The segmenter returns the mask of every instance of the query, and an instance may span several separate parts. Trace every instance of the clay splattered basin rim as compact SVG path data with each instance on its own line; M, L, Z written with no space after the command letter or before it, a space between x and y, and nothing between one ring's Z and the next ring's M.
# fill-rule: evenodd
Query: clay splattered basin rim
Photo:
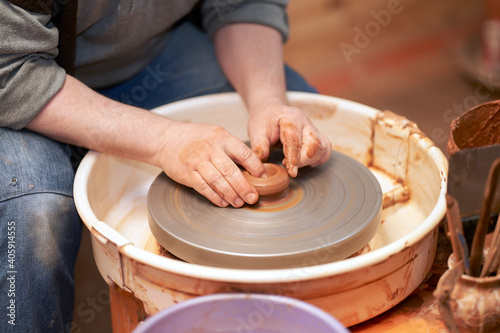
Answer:
M200 296L184 301L158 313L147 319L132 332L137 333L147 333L164 332L168 328L175 328L182 331L195 330L202 325L206 329L221 331L231 325L242 328L246 331L265 332L271 331L276 332L293 332L304 325L315 332L345 333L349 332L339 321L323 310L304 301L289 297L264 294L222 293ZM259 327L251 327L252 319L252 314L262 315L264 319L260 323ZM277 327L279 324L279 331L275 331Z
M317 279L349 272L376 265L381 263L418 243L438 226L446 211L446 179L441 176L439 198L432 210L422 223L410 233L383 247L359 256L335 262L305 267L277 269L241 269L221 268L192 264L154 254L136 246L103 221L99 221L92 210L88 196L88 179L101 153L91 151L85 156L76 173L74 185L74 196L76 207L83 221L89 230L94 229L113 243L117 245L123 255L149 266L165 271L194 278L207 279L215 281L242 283L275 283L298 282L310 279ZM289 101L300 100L312 100L333 103L363 117L372 117L380 111L362 104L335 97L298 92L292 92L288 94ZM169 104L169 111L184 107L185 103L202 108L208 103L220 102L222 105L226 104L231 105L242 100L236 93L222 93L220 94L198 97ZM447 175L447 162L442 152L435 146L429 145L429 141L421 138L418 144L423 146L428 152L430 159L434 161L439 171ZM165 115L169 113L157 112Z

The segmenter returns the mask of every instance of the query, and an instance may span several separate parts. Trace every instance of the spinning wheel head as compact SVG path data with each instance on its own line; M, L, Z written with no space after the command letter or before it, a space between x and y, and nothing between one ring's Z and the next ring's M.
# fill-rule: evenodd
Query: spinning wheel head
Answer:
M296 178L289 180L289 186L277 194L261 196L257 204L240 208L229 207L225 208L217 207L193 190L171 180L162 172L152 184L148 194L149 223L152 233L162 246L177 257L192 263L212 266L236 268L283 268L321 264L346 258L364 247L375 234L381 221L382 203L382 193L378 181L367 168L350 157L334 151L328 162L315 168L302 168Z

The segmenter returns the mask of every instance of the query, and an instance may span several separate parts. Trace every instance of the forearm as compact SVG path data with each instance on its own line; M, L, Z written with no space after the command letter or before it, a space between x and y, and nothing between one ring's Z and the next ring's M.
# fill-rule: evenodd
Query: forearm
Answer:
M77 145L118 156L142 161L153 165L160 166L158 150L162 141L167 128L172 121L151 112L119 103L109 99L95 92L71 76L67 76L63 87L34 119L28 124L27 128L62 142Z
M286 84L282 51L282 36L277 30L263 25L251 24L231 24L223 27L215 34L215 46L218 59L225 74L244 100L250 113L248 127L248 132L252 149L257 156L263 161L268 158L270 151L270 146L281 140L283 147L284 158L283 163L287 170L289 175L293 177L297 176L298 168L306 165L317 166L330 158L331 144L327 138L317 130L306 114L297 108L288 105L286 97Z
M98 94L74 78L67 76L64 86L26 128L60 141L85 147L98 151L151 164L160 167L169 177L182 184L193 188L215 204L224 207L230 204L240 208L245 202L252 204L256 202L258 197L256 190L247 182L234 162L240 164L253 175L260 176L264 171L263 165L244 143L219 126L175 121L148 111L119 103Z
M254 24L230 24L220 29L215 36L215 46L217 57L224 72L231 83L242 97L250 111L263 110L267 105L281 103L286 104L286 88L282 47L282 35L276 30L266 26Z

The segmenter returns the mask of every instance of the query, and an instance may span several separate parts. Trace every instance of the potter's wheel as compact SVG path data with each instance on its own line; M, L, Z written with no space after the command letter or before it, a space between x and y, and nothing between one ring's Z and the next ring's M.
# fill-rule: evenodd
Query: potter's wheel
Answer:
M157 241L172 254L188 262L212 266L238 268L278 268L308 266L344 259L363 248L375 234L381 221L382 203L382 192L378 181L365 166L346 155L333 151L329 162L317 167L300 169L298 177L290 180L290 188L273 197L261 197L258 204L239 208L223 208L215 206L195 191L173 181L162 172L153 182L147 196L150 228ZM268 162L279 164L283 157L273 153Z

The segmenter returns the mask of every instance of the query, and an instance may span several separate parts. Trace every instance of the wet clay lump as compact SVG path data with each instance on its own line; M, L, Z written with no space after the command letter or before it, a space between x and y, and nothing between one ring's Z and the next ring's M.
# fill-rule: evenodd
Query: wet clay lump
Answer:
M278 165L269 163L264 163L265 170L267 177L255 177L251 175L246 171L242 172L245 177L250 184L253 185L259 194L260 195L270 195L278 193L288 188L289 184L289 177L287 171L282 167Z

